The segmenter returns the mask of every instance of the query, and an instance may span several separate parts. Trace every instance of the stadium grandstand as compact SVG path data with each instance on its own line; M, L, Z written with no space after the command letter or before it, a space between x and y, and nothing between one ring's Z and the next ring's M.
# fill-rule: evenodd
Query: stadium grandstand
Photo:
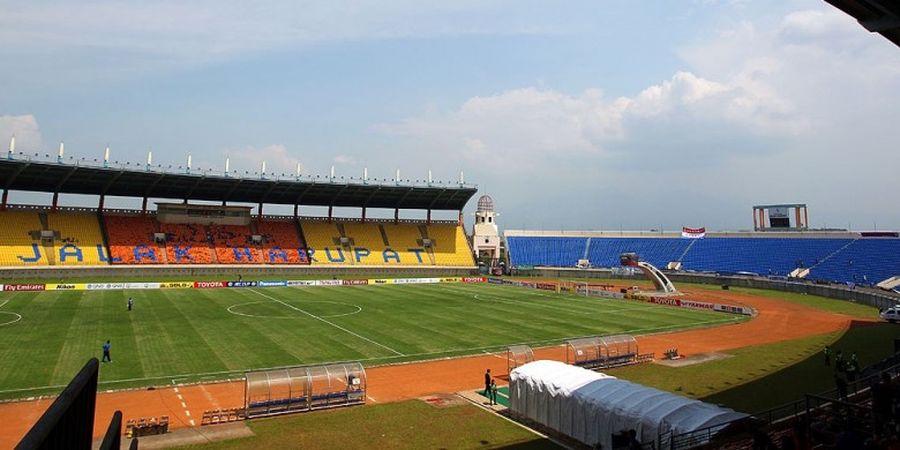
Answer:
M92 164L81 160L54 160L18 153L0 161L0 179L4 180L0 219L0 266L15 267L165 265L393 266L473 269L475 264L469 240L463 228L462 209L476 191L475 186L457 183L356 179L256 174L246 178L234 173L191 172L189 167L177 174L161 166L115 165L106 160ZM41 192L53 194L51 205L9 205L9 191ZM58 205L59 194L85 194L97 197L97 208L73 208ZM107 196L141 198L142 208L138 210L107 209L104 205ZM294 205L292 217L263 214L265 204ZM303 217L298 214L300 207L328 207L328 217ZM360 207L361 217L341 218L333 216L334 207ZM366 218L369 208L393 209L395 218ZM460 220L432 220L432 211L458 211ZM426 210L425 220L400 219L400 210ZM156 202L156 209L148 208L149 199L176 199L176 203Z
M639 232L566 232L507 230L505 234L511 266L575 267L586 260L591 267L602 268L618 267L621 253L634 252L653 265L686 271L789 277L843 283L874 284L900 274L900 238L894 232L752 232L708 233L702 238L685 238L679 233Z

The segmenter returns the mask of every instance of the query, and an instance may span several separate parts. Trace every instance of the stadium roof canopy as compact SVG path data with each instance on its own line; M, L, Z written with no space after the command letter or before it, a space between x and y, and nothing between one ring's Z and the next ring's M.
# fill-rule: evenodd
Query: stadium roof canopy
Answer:
M896 45L900 46L900 3L895 0L825 0L829 3L856 19L867 31L879 33Z
M406 209L461 210L477 191L475 186L458 183L433 182L399 183L392 180L376 181L339 177L258 175L242 176L208 172L194 173L171 173L154 166L142 169L138 164L132 167L108 167L79 164L70 164L22 159L0 159L0 187L7 190L149 198L177 199L294 205Z

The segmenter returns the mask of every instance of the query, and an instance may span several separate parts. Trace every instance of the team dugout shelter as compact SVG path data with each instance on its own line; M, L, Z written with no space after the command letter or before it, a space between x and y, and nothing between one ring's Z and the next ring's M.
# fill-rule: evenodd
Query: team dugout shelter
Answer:
M11 152L0 161L2 196L0 203L0 267L145 265L246 264L272 265L437 267L474 269L475 265L470 243L463 228L463 208L477 191L477 187L461 182L435 182L428 180L377 179L327 176L252 173L220 172L191 170L190 166L175 169L139 164L79 160L26 155ZM10 191L52 193L51 205L25 205L8 203ZM59 194L82 194L97 198L96 208L60 207ZM109 209L104 206L108 197L139 198L141 209ZM274 215L264 213L265 205L289 205L294 214ZM359 217L335 218L334 208L359 208ZM458 212L458 220L432 220L432 212ZM424 211L424 219L401 218L401 212ZM308 206L328 214L315 217L300 214ZM371 209L381 209L381 218L366 217Z

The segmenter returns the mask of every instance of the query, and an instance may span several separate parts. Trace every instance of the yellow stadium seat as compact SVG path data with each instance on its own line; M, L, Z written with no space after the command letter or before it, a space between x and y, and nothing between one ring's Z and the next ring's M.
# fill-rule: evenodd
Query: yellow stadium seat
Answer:
M1 211L0 216L0 221L3 225L0 229L0 266L48 265L48 260L45 248L41 243L39 236L42 226L37 212L23 211ZM39 238L33 239L32 232Z

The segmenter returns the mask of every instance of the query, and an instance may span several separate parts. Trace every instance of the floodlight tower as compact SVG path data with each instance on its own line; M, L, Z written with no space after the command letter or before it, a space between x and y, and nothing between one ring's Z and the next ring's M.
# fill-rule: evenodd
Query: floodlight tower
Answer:
M492 263L498 260L500 256L500 239L498 227L496 223L497 214L494 209L494 201L489 195L483 195L478 200L473 233L473 244L472 246L476 259L483 257L489 257Z

